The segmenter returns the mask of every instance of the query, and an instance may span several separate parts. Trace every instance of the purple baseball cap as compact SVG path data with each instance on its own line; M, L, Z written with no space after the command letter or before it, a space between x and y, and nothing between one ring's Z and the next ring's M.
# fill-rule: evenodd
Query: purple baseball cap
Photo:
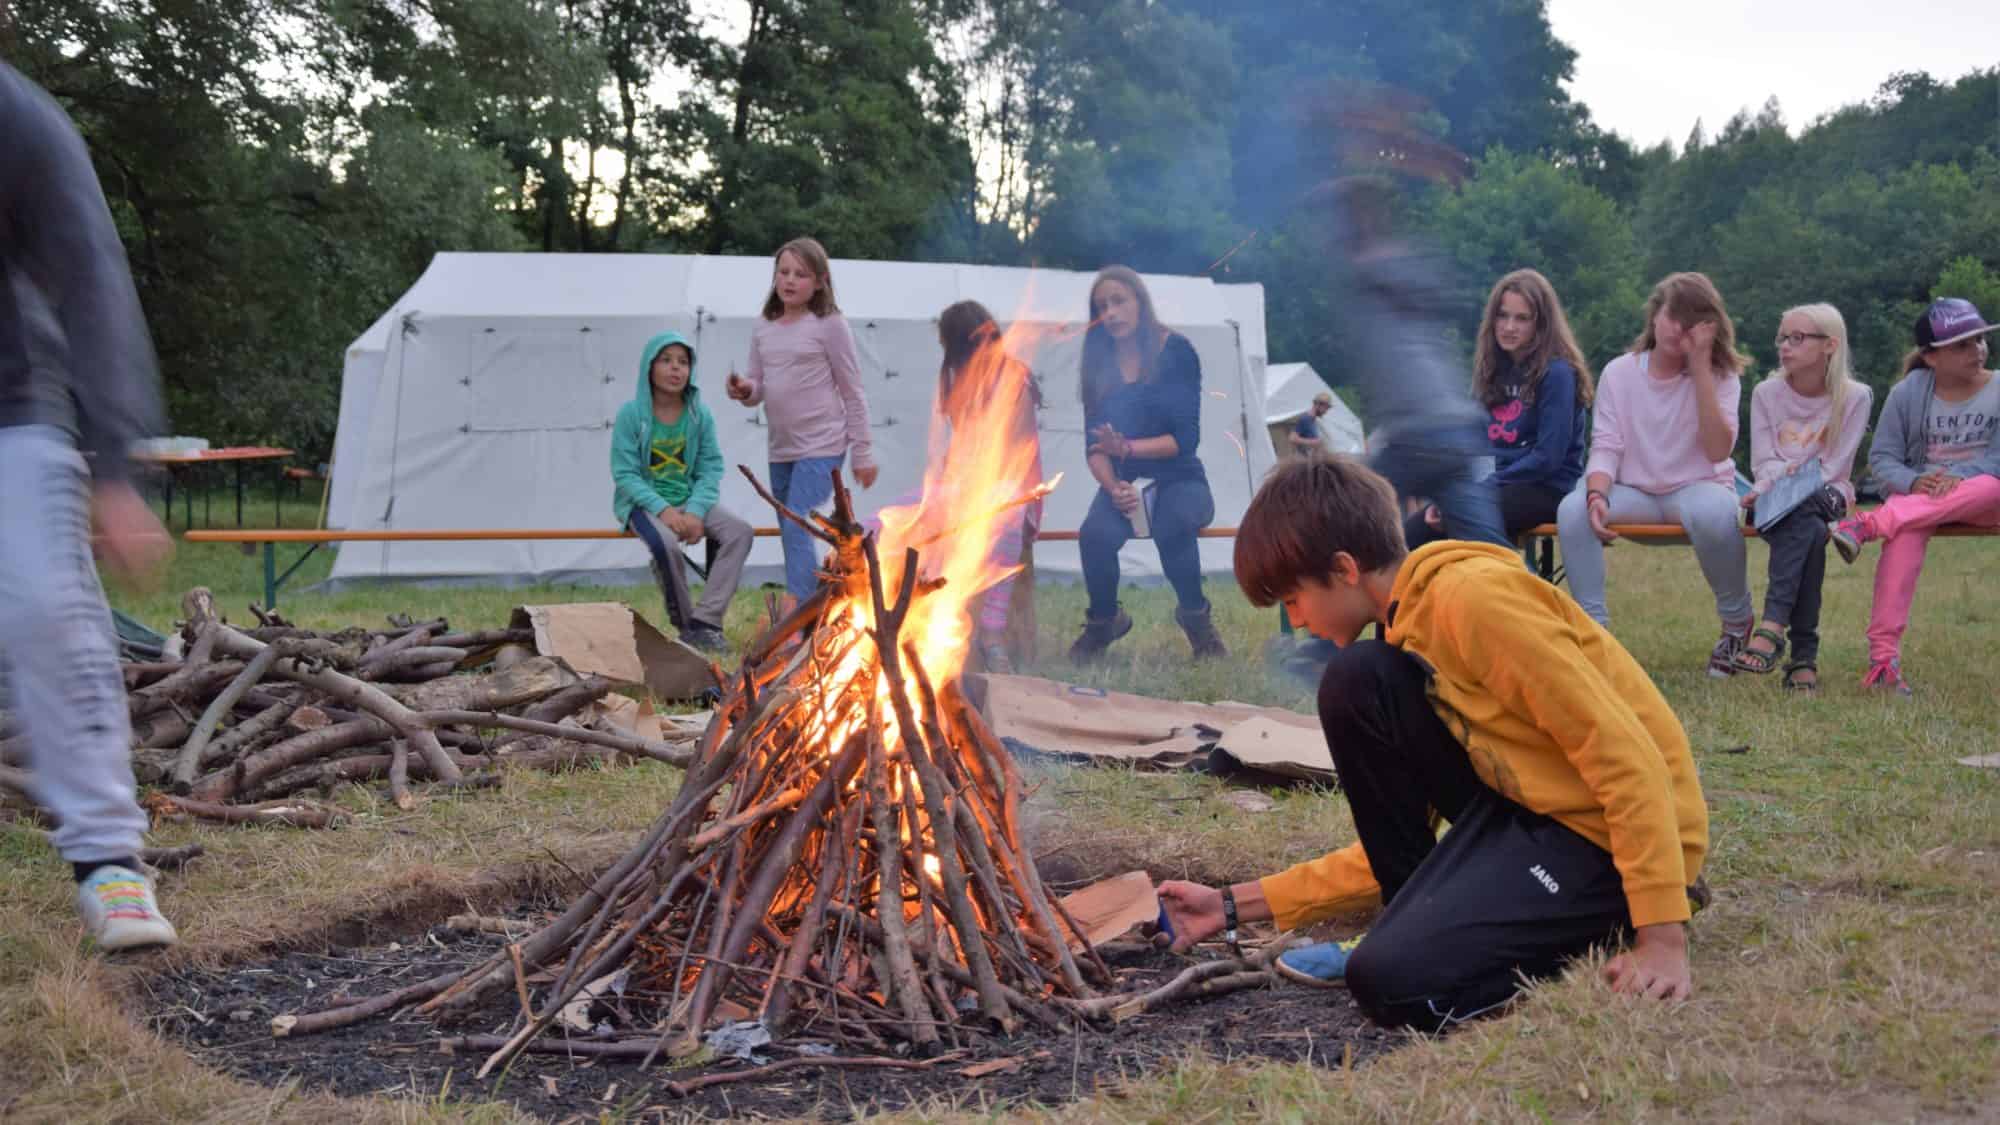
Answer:
M1933 302L1915 322L1915 342L1920 351L1951 345L1972 337L1991 332L2000 327L1988 325L1971 302L1961 298L1943 298Z

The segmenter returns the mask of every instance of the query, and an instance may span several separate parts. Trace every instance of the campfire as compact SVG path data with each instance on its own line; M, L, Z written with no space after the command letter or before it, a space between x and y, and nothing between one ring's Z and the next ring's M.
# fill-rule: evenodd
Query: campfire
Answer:
M961 678L971 640L970 601L1011 571L990 557L997 526L1055 485L1019 486L1034 450L1009 439L1008 420L1028 389L1026 368L986 351L1007 369L982 382L981 402L956 404L949 450L932 461L920 502L885 512L879 536L864 529L837 474L831 515L793 512L750 477L768 504L831 546L820 587L752 645L713 716L677 796L638 842L559 917L482 965L340 1009L275 1020L277 1034L303 1034L411 1003L440 1020L462 1019L511 986L524 1013L512 1034L455 1040L455 1045L490 1051L482 1077L559 1026L572 1036L592 1023L577 1018L615 989L629 1029L615 1054L649 1059L693 1057L715 1024L753 1020L773 1036L800 1035L880 1052L901 1046L931 1056L987 1031L1013 1032L1027 1020L1051 1028L1148 1009L1174 996L1265 984L1260 967L1234 958L1205 963L1149 995L1116 994L1114 976L1040 878L1020 828L1021 779L1011 758L967 697ZM529 979L539 972L549 987L532 1003Z

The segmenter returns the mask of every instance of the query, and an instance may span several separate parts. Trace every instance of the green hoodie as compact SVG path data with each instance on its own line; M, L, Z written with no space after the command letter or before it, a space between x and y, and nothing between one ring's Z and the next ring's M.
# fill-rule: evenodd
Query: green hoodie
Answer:
M616 414L609 460L614 487L613 513L620 527L626 527L634 508L656 515L670 504L654 487L648 469L654 413L650 369L653 361L667 346L678 344L689 349L691 378L683 391L691 494L680 509L700 519L717 503L725 464L710 411L700 400L693 373L694 348L679 332L667 331L652 337L641 354L635 397Z

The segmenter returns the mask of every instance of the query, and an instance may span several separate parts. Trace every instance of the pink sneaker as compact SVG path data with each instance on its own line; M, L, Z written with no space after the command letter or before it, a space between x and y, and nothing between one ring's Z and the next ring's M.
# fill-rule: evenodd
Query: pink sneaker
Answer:
M1909 696L1913 694L1913 690L1901 673L1899 660L1891 660L1872 663L1861 684L1864 689L1891 690L1901 696Z
M1840 520L1828 524L1830 540L1844 562L1851 565L1858 558L1862 545L1873 538L1873 531L1863 513L1853 513Z

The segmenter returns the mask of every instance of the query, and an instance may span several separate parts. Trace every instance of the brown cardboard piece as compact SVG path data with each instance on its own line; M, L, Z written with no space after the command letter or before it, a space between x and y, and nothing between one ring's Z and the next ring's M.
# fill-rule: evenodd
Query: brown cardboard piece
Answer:
M1137 926L1156 922L1161 908L1152 879L1145 871L1134 871L1092 884L1062 897L1060 902L1090 945L1096 947L1124 936Z
M576 603L515 607L509 627L533 630L536 652L560 658L580 675L600 675L623 687L642 687L663 701L693 699L718 686L710 660L692 647L666 637L622 603Z
M983 714L995 733L1047 753L1168 770L1202 766L1217 748L1243 766L1301 780L1331 784L1334 778L1331 759L1316 719L1288 711L1231 702L1208 704L1157 699L1024 676L985 675Z

